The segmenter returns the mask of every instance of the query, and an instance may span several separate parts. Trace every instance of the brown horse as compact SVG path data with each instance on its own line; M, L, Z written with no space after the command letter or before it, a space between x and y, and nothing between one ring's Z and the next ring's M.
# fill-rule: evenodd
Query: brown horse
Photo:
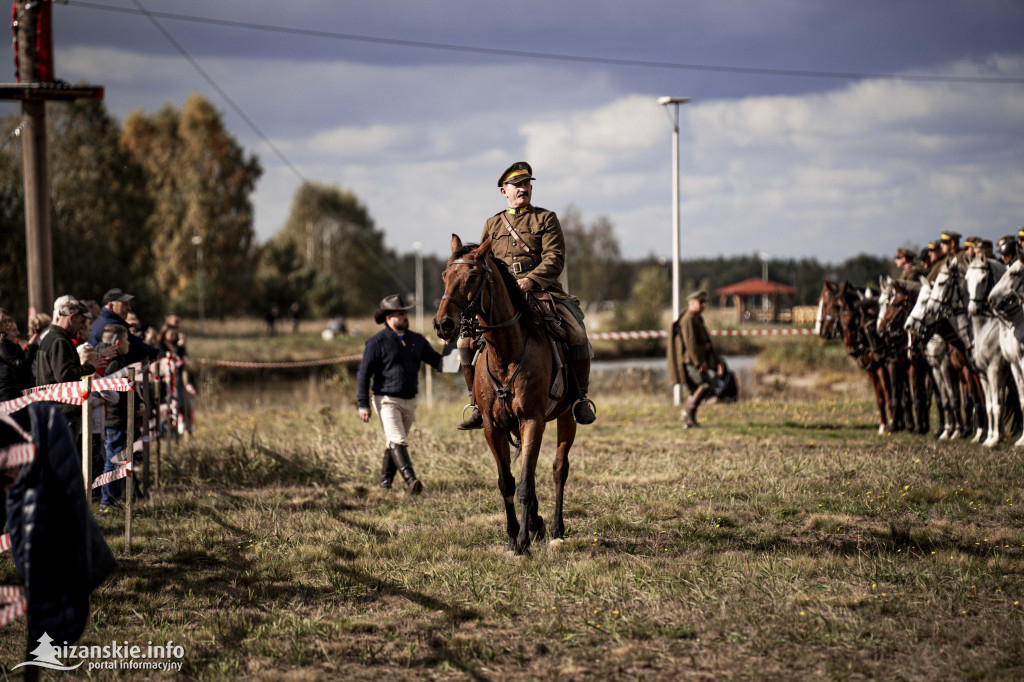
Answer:
M569 451L575 439L576 424L570 409L577 395L568 385L561 351L557 351L530 311L528 303L505 266L490 254L490 238L474 249L463 245L457 234L452 236L450 257L443 274L444 294L433 323L439 338L451 341L464 329L479 333L484 347L478 356L473 391L483 419L483 432L497 464L499 489L504 501L510 550L519 555L527 554L532 540L544 539L544 521L539 514L535 480L537 460L547 421L557 419L558 444L553 467L556 494L554 518L550 525L551 543L561 542L564 534L563 509L564 489L569 470ZM511 472L510 445L518 444L523 461L518 486ZM520 504L521 520L516 517L515 501Z
M879 434L891 430L891 422L892 398L890 377L886 366L883 346L877 334L877 323L878 303L877 299L865 299L861 293L845 282L839 286L835 296L837 304L840 335L845 345L848 354L867 374L874 391L879 412Z

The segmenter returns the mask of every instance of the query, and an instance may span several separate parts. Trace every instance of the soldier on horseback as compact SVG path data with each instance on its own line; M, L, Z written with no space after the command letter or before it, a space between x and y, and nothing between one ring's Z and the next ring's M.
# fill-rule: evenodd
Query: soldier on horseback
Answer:
M556 213L532 205L532 168L527 162L516 162L502 173L498 181L498 188L507 201L507 208L486 221L481 241L492 240L491 253L508 268L515 277L519 288L539 303L552 323L560 327L569 347L569 360L577 381L579 400L572 409L576 423L589 424L597 420L594 405L587 397L592 351L583 322L584 317L577 298L568 294L560 278L564 271L565 241ZM472 411L468 417L457 426L461 430L480 429L484 425L473 394L476 349L472 338L462 335L457 342L464 376L470 393Z

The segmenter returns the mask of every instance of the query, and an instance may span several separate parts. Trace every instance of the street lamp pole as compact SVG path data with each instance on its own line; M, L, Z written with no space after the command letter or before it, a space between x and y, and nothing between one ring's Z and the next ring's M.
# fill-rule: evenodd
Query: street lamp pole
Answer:
M672 318L673 322L679 318L680 314L680 198L679 161L679 105L689 102L689 98L665 96L658 98L657 102L665 107L673 126L672 154L673 162L673 217L672 240ZM680 384L675 384L673 388L673 399L676 406L680 405L682 388Z
M197 252L197 287L198 301L199 329L200 337L205 335L204 291L203 273L204 274L202 245L203 239L201 235L195 234L192 238L191 242L196 246Z

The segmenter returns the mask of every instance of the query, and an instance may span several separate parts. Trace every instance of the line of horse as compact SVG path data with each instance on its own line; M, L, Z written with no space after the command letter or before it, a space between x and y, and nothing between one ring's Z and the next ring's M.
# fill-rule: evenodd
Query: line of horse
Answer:
M1024 287L1024 263L1017 259L1008 267L1001 262L981 255L966 263L951 258L942 266L933 280L906 281L880 277L880 293L825 281L819 299L815 332L824 339L841 339L850 355L868 374L879 409L879 432L904 431L929 434L931 399L937 402L939 439L969 438L988 447L995 446L1005 435L1021 428L1020 396L1024 395L1024 311L1021 300ZM1013 446L1024 448L1024 433Z

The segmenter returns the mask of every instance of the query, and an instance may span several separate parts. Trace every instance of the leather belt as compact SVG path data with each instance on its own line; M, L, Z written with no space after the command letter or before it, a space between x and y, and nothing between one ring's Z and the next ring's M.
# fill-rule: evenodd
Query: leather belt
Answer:
M523 274L533 270L540 264L540 261L516 261L507 266L510 272L515 275Z

